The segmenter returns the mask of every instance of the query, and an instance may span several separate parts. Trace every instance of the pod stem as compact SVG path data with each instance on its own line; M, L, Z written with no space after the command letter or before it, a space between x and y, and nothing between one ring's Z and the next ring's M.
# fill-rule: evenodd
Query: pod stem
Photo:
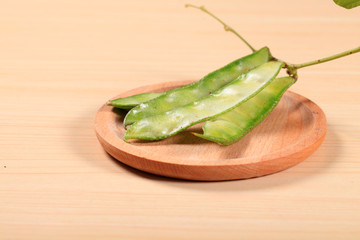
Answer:
M277 59L273 57L273 60L281 61L284 62L284 68L288 69L287 70L288 75L292 77L296 80L297 80L298 76L297 71L298 69L314 65L330 61L346 56L359 52L360 52L360 46L353 49L348 50L334 55L323 58L316 60L303 63L299 64L291 64L281 60Z
M316 60L307 62L300 64L290 64L293 68L298 69L305 67L322 63L326 62L339 58L349 55L359 52L360 52L360 46L353 49L348 50L334 55Z
M360 52L360 46L353 49L348 50L334 55L319 59L299 64L293 64L283 61L272 56L272 60L279 61L283 62L288 74L294 78L296 81L298 77L297 72L298 69L330 61L359 52ZM222 24L224 27L225 31L229 31L236 35L241 40L254 52L256 51L254 47L253 47L238 33L231 27L228 25L215 15L209 11L203 6L198 6L191 4L186 4L185 7L190 7L198 9L204 12L212 17Z
M254 52L256 51L254 47L253 47L238 33L231 27L224 22L219 18L212 13L207 10L204 6L196 6L192 4L186 4L185 7L190 7L198 9L206 13L215 19L219 22L224 26L224 30L227 31L231 32L237 36L239 38Z

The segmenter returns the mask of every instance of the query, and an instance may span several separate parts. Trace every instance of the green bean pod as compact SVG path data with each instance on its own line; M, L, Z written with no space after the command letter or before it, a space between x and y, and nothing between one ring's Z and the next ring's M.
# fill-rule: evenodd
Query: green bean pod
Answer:
M167 91L167 92L160 96L147 102L145 102L135 107L129 111L124 120L124 126L126 126L147 117L165 112L174 108L182 106L208 95L237 78L241 74L250 70L270 60L271 56L268 48L264 47L254 53L239 59L209 74L200 80L182 87Z
M261 122L265 119L268 114L273 110L280 100L285 91L296 81L292 77L284 77L275 79L259 93L247 101L241 104L236 108L224 114L205 122L202 128L203 130L203 134L193 133L194 135L224 145L229 145L241 139Z
M212 118L228 112L249 99L258 93L269 84L276 77L283 65L283 62L270 61L259 66L248 72L241 75L233 81L213 93L186 105L158 114L140 120L131 125L125 133L124 140L131 139L160 140L172 136L181 131L197 123L208 120Z
M107 105L112 106L117 108L126 109L130 109L142 103L158 97L164 93L162 92L158 93L143 93L130 96L122 98L118 98L113 100L109 100L107 103Z

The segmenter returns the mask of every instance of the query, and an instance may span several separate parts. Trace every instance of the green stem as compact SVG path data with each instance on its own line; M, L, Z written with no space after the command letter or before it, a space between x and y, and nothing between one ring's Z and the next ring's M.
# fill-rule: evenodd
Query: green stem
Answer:
M322 63L329 61L346 56L359 52L360 52L360 45L359 47L342 52L334 55L316 60L299 64L291 64L284 61L282 61L286 65L283 67L287 69L287 73L291 76L292 76L296 81L298 77L297 72L298 69L305 67ZM277 59L273 57L273 60L281 61L282 60Z
M290 64L293 68L298 69L305 67L322 63L333 60L339 58L349 55L359 52L360 52L360 45L359 47L342 52L328 57L322 58L317 60L304 63L300 64Z
M348 50L334 55L316 60L299 64L291 64L273 57L272 56L272 60L274 60L284 62L285 66L283 67L286 68L289 75L293 77L297 80L298 75L297 74L297 70L301 68L326 62L339 58L359 52L360 52L360 46L353 49ZM239 38L254 52L256 51L244 38L231 27L224 22L212 13L207 10L204 6L197 6L190 4L186 4L185 7L192 7L200 10L206 13L215 19L219 22L224 26L225 31L229 31L233 33Z
M192 7L200 10L206 13L215 19L219 22L224 26L225 31L229 31L233 33L239 38L254 52L256 51L244 38L231 27L225 23L220 19L212 13L207 10L204 6L197 6L190 4L186 4L185 7Z

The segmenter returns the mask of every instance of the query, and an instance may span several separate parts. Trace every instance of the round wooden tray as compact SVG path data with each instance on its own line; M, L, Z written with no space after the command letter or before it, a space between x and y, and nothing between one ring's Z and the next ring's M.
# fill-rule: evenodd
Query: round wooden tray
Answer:
M133 140L127 143L122 140L125 130L122 125L126 111L104 105L98 111L95 120L95 129L98 139L105 150L115 158L125 164L143 171L170 177L193 180L210 181L241 179L263 176L286 169L302 161L314 152L321 145L326 133L326 118L322 110L314 103L308 99L293 92L287 91L278 105L268 117L251 132L241 140L229 146L222 146L194 136L190 132L201 132L201 124L196 125L187 130L167 139L153 142L148 142ZM116 97L123 97L139 93L163 91L189 83L190 82L171 82L137 88L124 93Z

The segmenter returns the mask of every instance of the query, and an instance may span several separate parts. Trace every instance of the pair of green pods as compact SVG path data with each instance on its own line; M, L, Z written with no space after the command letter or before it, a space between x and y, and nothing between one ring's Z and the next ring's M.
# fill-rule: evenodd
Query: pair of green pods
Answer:
M292 77L275 78L283 66L282 62L270 61L271 57L269 49L265 47L249 55L235 61L209 74L200 80L191 84L162 93L146 93L113 100L107 103L112 106L125 109L131 109L126 116L124 122L125 126L131 125L125 133L124 140L131 139L160 140L172 136L185 129L200 122L206 122L203 126L203 134L194 133L196 136L225 145L229 145L237 141L257 125L270 113L280 100L283 94L295 81Z

